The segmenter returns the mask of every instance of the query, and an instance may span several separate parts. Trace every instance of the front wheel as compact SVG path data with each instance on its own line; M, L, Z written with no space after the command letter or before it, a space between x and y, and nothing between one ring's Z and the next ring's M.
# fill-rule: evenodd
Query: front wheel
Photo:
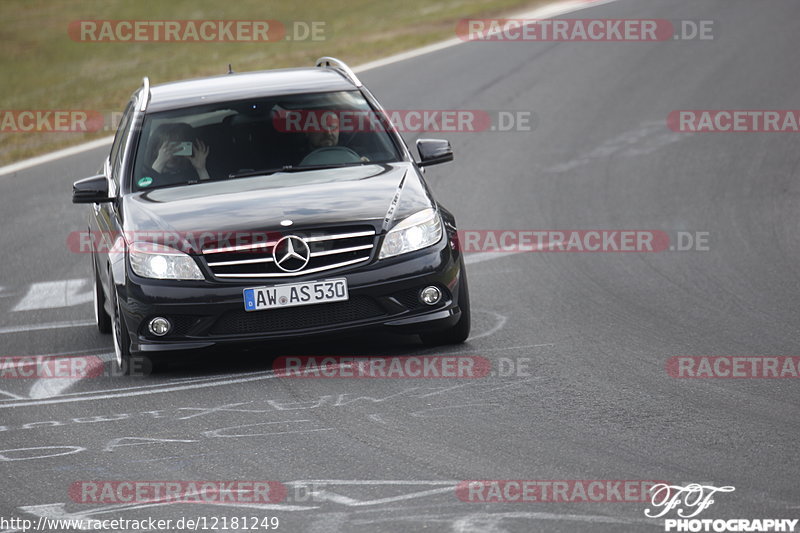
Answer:
M97 327L100 333L107 334L112 332L112 319L106 310L105 307L106 298L98 274L96 264L92 257L93 265L94 278L93 299L95 319Z
M116 295L116 291L112 288L111 292L114 315L111 320L112 324L111 330L114 346L116 364L119 373L128 376L134 375L139 376L144 376L149 375L162 369L162 361L149 356L141 355L132 356L130 349L130 337L122 315L120 305Z
M116 293L116 290L112 287L110 292L111 296L113 313L111 330L114 347L116 364L121 372L126 375L130 373L131 366L130 339L129 334L125 325Z
M423 343L429 346L436 346L463 343L469 336L471 325L471 318L468 286L465 267L462 263L458 297L458 304L461 311L461 316L456 324L445 330L421 334L420 337Z

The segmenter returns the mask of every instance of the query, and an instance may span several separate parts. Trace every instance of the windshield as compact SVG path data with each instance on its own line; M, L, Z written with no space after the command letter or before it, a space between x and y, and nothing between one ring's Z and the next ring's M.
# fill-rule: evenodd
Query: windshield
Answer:
M132 186L133 191L190 184L208 180L237 179L280 172L394 162L401 159L382 116L374 111L359 91L342 91L337 92L289 95L213 104L150 114L145 119L136 157Z

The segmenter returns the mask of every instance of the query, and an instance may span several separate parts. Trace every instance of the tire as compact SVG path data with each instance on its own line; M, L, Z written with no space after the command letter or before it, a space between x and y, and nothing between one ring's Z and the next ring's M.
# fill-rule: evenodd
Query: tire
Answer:
M117 371L120 375L131 376L147 376L161 369L161 363L157 360L149 356L139 355L133 356L130 351L130 337L124 321L116 294L116 291L112 289L112 295L113 309L115 310L114 317L111 319L112 325L111 329L115 353L115 362L117 366Z
M130 339L124 321L116 294L116 290L112 287L111 291L112 301L112 309L115 311L112 319L112 336L114 347L116 364L121 373L126 375L129 374L131 366Z
M437 346L463 343L469 336L471 325L471 320L469 294L466 271L462 262L461 269L461 274L462 278L459 285L458 304L461 311L461 315L457 323L449 328L444 330L421 334L420 335L423 344L430 346Z
M97 327L100 333L105 334L112 333L112 318L105 309L106 298L97 272L96 263L92 257L93 265L94 279L93 298L95 319Z

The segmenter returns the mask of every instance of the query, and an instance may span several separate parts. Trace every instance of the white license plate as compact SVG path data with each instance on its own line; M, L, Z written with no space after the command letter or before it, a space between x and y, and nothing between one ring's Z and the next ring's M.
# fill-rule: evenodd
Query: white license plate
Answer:
M289 284L266 287L244 288L244 306L246 311L255 311L278 308L307 305L340 301L345 301L349 299L347 279L336 279Z

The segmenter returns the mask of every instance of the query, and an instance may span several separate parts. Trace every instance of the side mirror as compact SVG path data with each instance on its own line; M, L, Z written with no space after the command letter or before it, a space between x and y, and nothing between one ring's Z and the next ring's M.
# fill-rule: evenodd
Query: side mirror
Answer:
M452 161L454 156L452 148L449 141L438 139L419 139L416 143L420 158L420 166L427 166Z
M115 199L109 197L108 184L108 178L104 175L98 175L77 181L73 185L73 191L72 202L77 204L94 203L101 203L113 201Z

